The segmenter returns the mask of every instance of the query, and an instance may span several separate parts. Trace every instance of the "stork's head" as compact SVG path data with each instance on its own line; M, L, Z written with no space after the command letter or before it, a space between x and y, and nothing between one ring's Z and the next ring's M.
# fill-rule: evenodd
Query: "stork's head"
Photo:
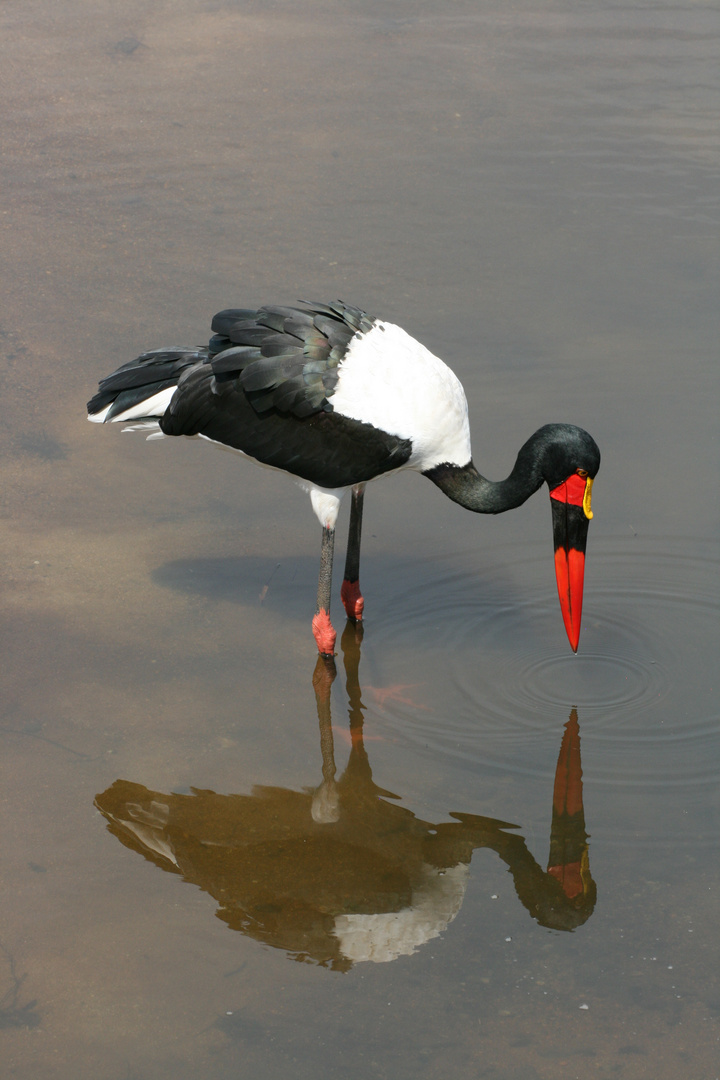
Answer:
M552 508L556 574L559 598L566 630L573 652L577 651L581 621L586 542L589 522L592 517L591 498L592 485L600 465L600 452L594 440L586 431L573 425L549 424L537 433L541 472L549 488Z

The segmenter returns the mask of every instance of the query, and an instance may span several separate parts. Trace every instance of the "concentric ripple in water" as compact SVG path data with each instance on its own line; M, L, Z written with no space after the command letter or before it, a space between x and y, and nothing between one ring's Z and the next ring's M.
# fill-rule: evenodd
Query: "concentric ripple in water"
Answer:
M585 755L596 781L611 784L673 787L715 782L720 748L720 722L707 671L717 663L717 615L720 605L718 564L709 545L668 540L640 543L632 540L594 543L586 582L583 627L578 654L573 656L565 639L556 596L548 590L546 566L540 558L523 557L522 547L512 552L512 580L500 585L481 580L470 569L425 568L427 580L405 596L401 580L373 631L373 646L382 648L384 637L393 638L386 652L398 659L397 681L421 687L423 708L389 698L376 710L395 738L422 745L434 753L495 765L516 773L546 775L551 763L533 754L533 738L560 730L573 706L578 710L584 749L598 748Z

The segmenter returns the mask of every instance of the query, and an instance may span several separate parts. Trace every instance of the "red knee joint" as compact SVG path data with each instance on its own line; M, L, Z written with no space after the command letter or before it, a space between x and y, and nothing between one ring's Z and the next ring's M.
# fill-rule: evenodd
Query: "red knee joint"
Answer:
M364 600L361 594L358 580L353 582L344 579L341 589L341 598L348 617L360 621L362 618L364 607Z
M333 656L335 647L336 637L336 633L332 625L329 614L324 608L314 616L312 622L312 630L320 653L325 656Z

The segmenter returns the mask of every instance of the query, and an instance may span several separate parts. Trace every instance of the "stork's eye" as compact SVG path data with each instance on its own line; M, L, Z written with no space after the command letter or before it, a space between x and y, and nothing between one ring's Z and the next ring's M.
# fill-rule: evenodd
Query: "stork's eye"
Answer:
M578 468L576 471L576 473L579 477L583 479L587 479L588 475L589 475L587 470L582 469Z

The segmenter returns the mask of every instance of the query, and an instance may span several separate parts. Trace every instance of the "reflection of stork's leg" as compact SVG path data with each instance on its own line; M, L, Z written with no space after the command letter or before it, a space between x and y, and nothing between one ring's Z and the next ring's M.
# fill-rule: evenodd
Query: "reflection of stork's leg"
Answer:
M322 772L325 781L330 782L334 779L336 768L334 758L334 750L331 715L331 686L337 674L334 659L318 656L313 676L313 687L315 694L320 733L321 750L323 762Z
M323 781L313 794L311 811L313 820L319 824L335 823L339 817L339 799L335 780L336 768L334 756L334 746L331 717L331 688L336 675L335 661L331 658L318 656L313 676L313 686L315 693L318 718L319 723Z
M359 682L359 666L361 654L361 644L363 636L363 624L349 619L343 632L341 640L341 646L346 676L346 689L348 697L348 710L351 739L354 746L357 741L362 747L363 713L363 705L361 699L361 690Z
M359 680L359 667L361 656L361 644L363 636L363 624L349 619L342 634L341 645L346 676L346 690L348 698L348 712L351 743L351 753L341 782L350 781L357 790L363 789L371 792L378 791L372 784L372 772L363 740L364 706L361 697L362 692Z

